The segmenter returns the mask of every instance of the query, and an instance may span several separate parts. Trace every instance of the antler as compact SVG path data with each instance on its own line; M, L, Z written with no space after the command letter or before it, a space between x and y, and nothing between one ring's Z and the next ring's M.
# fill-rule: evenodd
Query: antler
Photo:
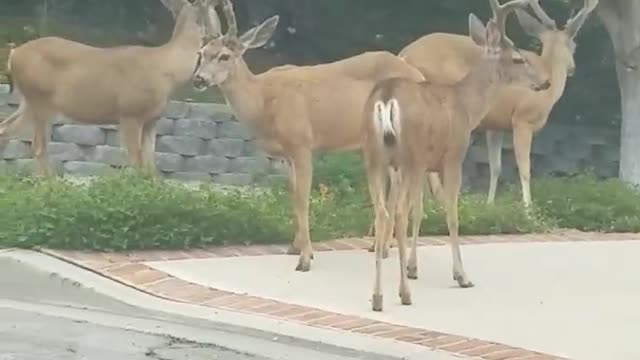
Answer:
M539 18L543 25L552 30L556 30L557 29L557 25L556 23L542 8L539 3L539 0L531 0L531 6L536 16Z
M213 39L221 36L221 30L220 21L215 9L218 0L195 0L192 5L199 8L201 15L200 14L204 27L204 41L207 42Z
M490 4L493 14L493 21L497 24L499 29L502 36L502 41L504 45L511 47L515 46L513 42L506 34L506 21L509 13L516 10L518 8L523 8L538 0L512 0L506 3L501 5L498 0L490 0Z
M161 0L162 4L169 10L174 18L176 18L183 6L190 4L185 0Z
M236 39L238 32L237 22L233 6L230 0L200 0L204 2L203 6L206 16L207 27L210 29L209 34L210 37L216 37L221 35L220 19L216 10L217 5L222 5L222 9L227 25L227 32L224 36L228 39Z
M224 35L229 38L233 38L237 37L238 31L237 22L234 10L233 5L230 0L221 0L222 2L224 16L227 23L228 28L227 33Z
M575 37L581 28L584 24L589 15L595 8L598 4L598 0L585 0L583 7L575 16L568 21L565 27L565 31L569 34L570 37Z

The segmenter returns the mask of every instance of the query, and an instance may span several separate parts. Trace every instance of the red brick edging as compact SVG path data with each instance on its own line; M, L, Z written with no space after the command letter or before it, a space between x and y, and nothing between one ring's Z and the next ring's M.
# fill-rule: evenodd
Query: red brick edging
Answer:
M257 315L301 324L313 327L340 330L400 341L478 359L491 360L569 360L565 358L532 351L503 344L433 331L348 315L242 294L220 290L188 282L147 266L144 262L154 261L285 254L287 246L271 245L267 246L248 246L220 247L182 251L138 251L127 253L101 253L42 249L41 252L51 255L126 285L164 299L242 313ZM565 231L546 234L473 236L460 238L463 244L554 242L640 240L640 234L602 234ZM354 239L343 239L314 244L315 251L336 251L368 248L372 240ZM440 246L446 244L446 237L430 237L420 239L420 245Z

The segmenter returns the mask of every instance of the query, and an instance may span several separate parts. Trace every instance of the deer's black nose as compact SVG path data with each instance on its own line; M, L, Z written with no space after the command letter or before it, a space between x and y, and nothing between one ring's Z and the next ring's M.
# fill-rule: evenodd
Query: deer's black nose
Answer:
M204 78L198 75L195 75L193 79L193 85L198 88L204 88L208 85L207 84Z

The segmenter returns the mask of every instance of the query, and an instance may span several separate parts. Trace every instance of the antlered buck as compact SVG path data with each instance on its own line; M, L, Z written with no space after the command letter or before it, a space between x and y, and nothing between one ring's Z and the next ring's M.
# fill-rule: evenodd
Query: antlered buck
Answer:
M516 11L517 18L526 33L539 39L542 44L542 53L523 52L526 58L549 77L551 86L544 91L534 91L528 88L511 84L503 84L499 89L490 111L477 128L486 130L486 138L490 168L490 183L487 202L494 203L498 180L502 166L502 148L504 131L513 131L514 150L522 189L522 199L525 206L531 206L530 177L530 154L533 134L544 126L553 107L563 94L568 77L573 75L575 71L574 51L576 46L575 38L588 17L597 5L598 0L584 0L583 8L574 16L568 19L563 29L559 29L554 20L549 17L539 4L539 0L534 0L531 5L538 20L522 10ZM481 59L482 48L460 35L441 33L433 33L420 38L403 49L399 55L422 72L426 79L441 83L454 83L463 78Z
M271 155L285 158L290 168L289 180L294 216L295 237L289 253L301 252L296 270L309 271L312 257L308 220L309 210L309 199L312 177L312 153L316 151L361 149L362 139L362 113L367 97L377 81L399 76L415 82L423 80L419 72L396 56L388 52L369 52L332 63L309 66L296 66L290 65L274 68L258 75L252 73L243 59L243 55L248 49L260 47L270 39L278 23L278 16L274 16L239 36L232 5L229 0L225 0L223 9L228 25L228 33L221 35L218 14L211 13L212 34L218 33L202 49L200 62L194 76L194 87L203 90L211 86L219 86L238 119L248 124L265 151Z
M6 141L24 125L30 125L33 129L32 151L40 172L47 175L52 173L47 155L49 120L58 115L63 115L80 123L89 124L117 123L132 166L154 169L155 123L161 116L174 90L190 82L205 35L204 31L209 0L195 0L192 4L184 0L161 0L165 7L170 10L176 22L170 41L159 47L127 46L99 48L57 37L44 37L27 42L13 50L8 64L17 93L22 98L18 109L0 124L0 141Z
M546 80L536 72L505 35L505 22L508 14L518 8L525 8L530 0L513 0L503 5L496 0L490 0L493 16L485 28L480 20L471 13L469 17L470 38L483 49L479 60L462 80L452 85L442 85L427 81L419 83L405 79L389 79L379 82L372 92L366 104L363 123L365 138L363 151L367 170L370 194L374 203L375 229L376 276L372 300L373 311L382 311L383 299L381 281L383 247L385 238L390 235L390 225L394 224L398 243L401 273L399 296L403 305L410 305L412 301L407 278L417 276L416 247L414 243L408 263L406 244L409 213L411 206L422 190L427 171L439 173L443 179L443 198L452 251L454 278L463 289L474 285L464 270L458 239L458 199L461 183L462 163L468 148L471 132L487 114L501 84L515 84L532 88L543 86ZM389 167L396 173L392 174L388 200L385 200L384 184Z
M520 9L515 11L520 24L528 34L537 37L542 43L542 55L520 49L523 56L539 71L550 79L550 86L545 89L534 89L512 84L504 84L500 86L490 111L482 120L478 128L486 130L486 139L490 169L490 183L487 201L492 204L495 198L499 176L502 168L502 151L504 131L512 130L515 154L521 182L523 204L527 207L531 206L530 177L530 154L533 134L544 126L553 107L563 94L567 80L575 71L574 53L576 36L591 12L597 7L598 0L585 0L583 8L574 16L568 19L563 29L559 29L554 21L544 11L537 0L532 2L531 6L540 21ZM431 33L420 38L401 50L399 56L418 69L430 81L445 84L452 84L463 78L481 60L482 48L465 36L448 33ZM416 242L422 218L422 207L415 207L412 219L412 241ZM433 193L439 199L442 186L438 177L430 174L428 179ZM385 254L390 244L385 242ZM372 234L373 223L368 233ZM422 199L423 193L417 196Z

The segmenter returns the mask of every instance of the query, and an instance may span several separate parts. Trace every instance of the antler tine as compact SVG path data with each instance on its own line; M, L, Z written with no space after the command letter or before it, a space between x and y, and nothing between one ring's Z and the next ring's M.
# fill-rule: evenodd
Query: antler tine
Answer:
M220 20L215 10L215 7L217 3L217 0L196 0L193 4L200 7L200 11L201 11L205 29L204 34L205 41L209 41L214 38L221 36L221 31Z
M233 5L230 0L222 0L223 11L228 27L227 33L224 35L230 38L234 38L237 37L238 31L237 22L234 10Z
M538 1L536 0L512 0L506 3L501 5L498 0L490 0L490 4L494 15L494 20L498 26L501 34L503 43L509 47L513 47L514 45L513 41L507 36L506 31L506 21L508 17L509 13L519 8L524 8L528 5L530 5L532 1Z
M539 3L539 0L531 0L531 6L535 14L540 20L542 24L551 29L557 29L557 25L556 23L542 8Z
M583 7L577 14L568 21L565 27L566 31L573 37L577 34L580 29L584 24L590 13L594 10L598 3L598 0L585 0Z

